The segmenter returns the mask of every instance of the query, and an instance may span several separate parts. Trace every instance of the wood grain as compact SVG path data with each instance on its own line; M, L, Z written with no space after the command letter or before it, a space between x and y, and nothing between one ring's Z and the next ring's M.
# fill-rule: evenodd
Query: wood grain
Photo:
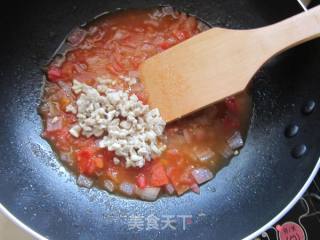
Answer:
M231 95L235 94L245 89L250 80L259 68L270 58L292 47L320 36L320 7L316 7L311 10L292 17L276 24L261 28L246 30L237 30L214 28L193 37L145 61L139 69L141 79L149 95L150 106L159 108L162 117L169 122L193 112Z

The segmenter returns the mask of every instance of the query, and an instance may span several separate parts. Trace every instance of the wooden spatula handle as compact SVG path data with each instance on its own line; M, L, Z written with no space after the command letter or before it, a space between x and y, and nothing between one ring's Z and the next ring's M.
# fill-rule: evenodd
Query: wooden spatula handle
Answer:
M308 11L297 15L285 20L267 27L261 28L256 34L261 34L260 38L262 49L265 49L269 54L273 52L273 54L277 54L302 43L311 40L320 36L320 6L315 7Z

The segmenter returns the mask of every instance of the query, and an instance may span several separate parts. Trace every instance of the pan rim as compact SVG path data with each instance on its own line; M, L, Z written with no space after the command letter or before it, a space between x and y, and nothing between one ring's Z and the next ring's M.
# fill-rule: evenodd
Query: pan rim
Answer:
M303 195L311 184L314 179L320 168L320 155L316 164L311 173L306 181L303 186L290 202L275 216L268 222L258 229L242 239L243 240L251 240L260 235L267 230L281 219L286 214L290 211ZM31 236L39 240L47 240L49 239L34 230L22 221L16 217L5 207L0 202L0 211L8 220L14 224L19 228L23 230ZM107 11L103 12L97 16L85 23L80 25L81 27L89 22L94 21L98 17L112 13L122 9L116 9L113 11ZM301 0L297 0L297 2L301 7L305 11L309 11L308 10ZM61 47L65 41L64 38L61 43L56 50L53 55L53 56L57 54L57 52ZM167 6L165 3L159 6ZM203 21L206 23L207 22L202 19L199 20Z
M300 190L290 202L274 217L268 222L264 225L255 231L251 233L247 236L242 239L244 240L249 240L253 239L263 233L277 222L287 213L288 213L299 200L303 195L311 184L314 179L320 168L320 156L313 170L306 181L302 188ZM21 229L28 233L33 237L40 240L48 240L48 238L46 238L34 230L16 217L6 208L0 202L0 211L4 216Z
M258 236L267 230L276 223L290 211L303 195L309 187L317 174L320 168L320 156L314 168L306 181L303 186L300 190L295 196L287 205L287 206L282 209L279 213L268 222L257 230L253 232L247 236L242 239L245 240L251 240Z
M9 220L21 229L22 229L27 233L28 233L33 237L39 240L49 240L28 226L23 222L12 214L9 210L2 205L2 203L0 203L0 213L1 213Z

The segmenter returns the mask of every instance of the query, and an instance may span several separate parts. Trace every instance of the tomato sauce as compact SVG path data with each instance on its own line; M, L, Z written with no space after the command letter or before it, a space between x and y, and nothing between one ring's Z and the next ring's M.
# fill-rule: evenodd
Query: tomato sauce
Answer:
M107 76L114 79L113 86L116 89L128 90L143 102L148 104L148 96L140 82L130 86L120 76L133 76L138 78L138 67L146 59L209 28L194 17L175 11L169 7L162 7L157 9L120 11L111 15L103 16L82 28L75 29L67 38L68 49L61 55L55 57L48 67L46 74L47 79L44 90L40 112L44 125L43 137L49 141L58 154L61 160L77 175L85 176L91 180L95 186L106 188L110 191L131 197L153 200L141 195L141 190L149 188L156 190L160 190L160 194L175 194L180 195L189 190L199 193L198 185L213 177L204 170L209 170L214 173L227 163L243 144L243 140L246 135L250 113L250 99L246 93L242 93L207 108L188 117L166 126L165 132L160 141L167 147L161 156L156 157L141 168L126 168L123 159L116 165L113 160L115 153L99 148L95 137L86 138L82 136L78 138L73 137L68 131L76 121L76 115L66 112L66 106L75 102L77 98L71 89L73 78L93 87L97 86L96 78L100 76Z

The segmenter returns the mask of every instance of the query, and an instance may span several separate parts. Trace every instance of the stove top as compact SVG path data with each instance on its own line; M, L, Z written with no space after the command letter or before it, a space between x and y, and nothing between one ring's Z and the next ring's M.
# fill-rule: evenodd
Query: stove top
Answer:
M275 225L253 240L320 240L320 171L317 175L308 189L304 195L290 211Z

